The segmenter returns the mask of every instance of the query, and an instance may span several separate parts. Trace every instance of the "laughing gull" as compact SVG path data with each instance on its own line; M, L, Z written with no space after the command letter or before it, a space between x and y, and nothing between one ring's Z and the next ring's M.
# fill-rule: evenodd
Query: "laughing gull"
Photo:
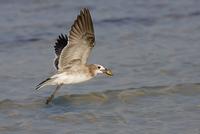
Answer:
M77 17L69 32L69 36L61 34L58 38L55 44L54 49L55 47L56 58L54 62L55 66L57 70L57 73L43 81L39 84L37 85L36 90L38 90L43 87L47 85L56 85L56 88L52 94L48 98L46 101L46 105L47 104L52 101L53 98L56 93L60 88L63 84L71 84L80 83L89 80L94 77L98 74L102 73L108 75L108 76L112 76L112 74L111 70L106 68L101 65L97 64L87 64L87 60L89 56L91 51L95 44L95 38L93 24L89 9L85 8L84 8Z

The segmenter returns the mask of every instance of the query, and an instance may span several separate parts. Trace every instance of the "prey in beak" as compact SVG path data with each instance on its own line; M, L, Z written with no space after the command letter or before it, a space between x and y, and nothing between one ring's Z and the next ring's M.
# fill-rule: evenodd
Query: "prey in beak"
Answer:
M111 69L104 68L106 69L102 70L103 73L109 76L113 76L113 74L111 70Z

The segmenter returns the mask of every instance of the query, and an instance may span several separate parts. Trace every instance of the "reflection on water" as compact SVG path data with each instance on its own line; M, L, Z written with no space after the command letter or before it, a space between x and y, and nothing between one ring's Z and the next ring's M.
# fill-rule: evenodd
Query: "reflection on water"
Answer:
M0 67L0 83L1 87L0 102L0 133L5 134L15 133L16 134L49 134L53 133L66 134L72 134L76 133L87 134L129 133L144 134L170 134L174 133L189 134L196 134L200 132L199 125L200 127L200 88L198 83L200 82L200 44L199 46L200 38L199 29L200 25L199 8L199 3L195 0L175 0L161 1L157 0L151 1L140 0L92 1L67 1L59 0L55 1L51 0L46 1L32 0L27 1L23 0L16 1L12 0L0 1ZM75 85L66 85L62 87L58 94L50 105L45 105L45 100L55 87L51 86L44 88L38 92L34 91L36 85L42 80L51 75L55 71L52 65L54 56L53 46L57 36L61 33L66 33L70 27L79 11L83 7L89 7L93 16L96 38L96 45L92 52L89 62L101 64L112 69L115 75L111 78L100 76L88 82Z

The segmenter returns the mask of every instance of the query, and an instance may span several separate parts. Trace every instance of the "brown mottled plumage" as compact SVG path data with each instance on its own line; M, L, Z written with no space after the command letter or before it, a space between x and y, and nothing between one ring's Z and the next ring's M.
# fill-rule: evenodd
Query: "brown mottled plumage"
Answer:
M93 65L95 64L92 64L88 65L89 72L92 77L93 77L97 74L95 74L95 70L97 70L97 66Z

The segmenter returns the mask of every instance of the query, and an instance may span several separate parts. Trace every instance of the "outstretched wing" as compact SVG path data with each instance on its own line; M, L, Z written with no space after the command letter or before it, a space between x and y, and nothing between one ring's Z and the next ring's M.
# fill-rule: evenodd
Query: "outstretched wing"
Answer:
M95 39L94 32L93 24L92 19L90 13L88 9L84 8L84 9L80 11L80 15L78 15L76 21L75 19L73 26L72 24L71 29L69 33L69 41L68 45L64 47L60 55L58 66L59 66L59 69L61 69L65 68L69 64L73 64L73 61L81 60L81 64L86 64L88 58L91 50L94 46Z
M62 35L59 35L55 43L55 46L54 47L56 55L59 56L60 55L63 48L67 45L68 41L67 35L60 34Z
M58 68L59 58L62 51L65 46L67 45L68 41L67 35L60 34L62 35L59 35L55 43L54 50L55 48L55 53L57 57L55 59L54 64L57 70Z

